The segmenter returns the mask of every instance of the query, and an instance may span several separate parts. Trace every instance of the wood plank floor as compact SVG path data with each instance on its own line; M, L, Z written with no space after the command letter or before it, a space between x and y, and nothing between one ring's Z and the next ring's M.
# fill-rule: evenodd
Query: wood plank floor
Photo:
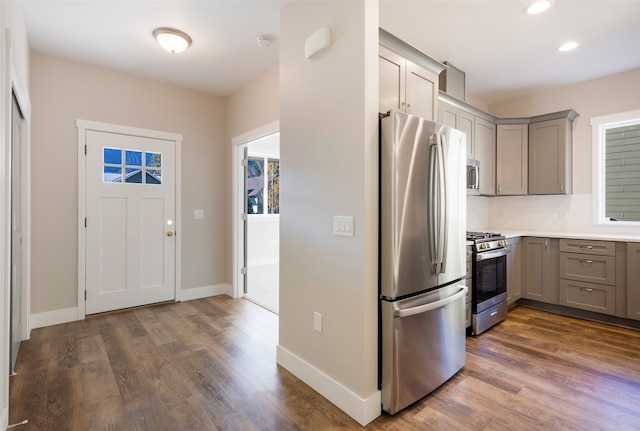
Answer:
M38 430L190 430L362 430L358 424L287 371L276 365L277 316L250 302L221 296L199 300L165 305L100 316L83 321L33 330L31 340L23 343L16 368L17 375L10 380L10 423L30 420L17 431ZM384 414L365 428L369 430L405 431L428 430L640 430L640 332L560 316L521 307L510 312L507 320L478 337L468 338L467 363L463 370L438 390L393 417Z

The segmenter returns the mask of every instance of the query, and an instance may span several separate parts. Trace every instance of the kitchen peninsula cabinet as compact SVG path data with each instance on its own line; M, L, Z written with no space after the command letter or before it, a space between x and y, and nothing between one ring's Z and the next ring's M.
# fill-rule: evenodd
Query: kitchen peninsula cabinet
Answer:
M496 149L496 195L526 195L528 192L528 124L497 124Z
M524 237L522 241L522 298L553 304L558 304L559 296L558 290L559 282L559 240L555 238Z
M507 255L507 305L510 305L519 299L520 299L522 290L521 288L522 284L522 261L521 238L519 237L506 239L509 246L509 251Z
M627 243L627 314L627 318L636 320L640 320L640 243Z
M559 112L531 118L529 126L529 166L528 185L530 195L562 194L571 194L572 134L572 122L579 115L573 110Z
M380 45L379 50L379 112L383 113L393 109L419 116L437 122L438 88L438 75L422 67L390 49Z

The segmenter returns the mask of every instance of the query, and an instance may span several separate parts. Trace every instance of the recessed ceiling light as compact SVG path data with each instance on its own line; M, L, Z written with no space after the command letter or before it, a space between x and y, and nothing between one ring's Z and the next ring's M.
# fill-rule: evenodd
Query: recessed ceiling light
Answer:
M563 44L558 48L558 51L564 52L573 50L574 49L578 46L578 43L576 42L571 41Z
M164 27L154 29L153 34L154 38L158 41L162 48L171 53L179 53L184 51L192 42L191 38L185 33L176 29Z
M551 6L551 2L549 1L544 0L542 1L537 1L531 4L525 11L529 14L538 14L545 11L546 10Z

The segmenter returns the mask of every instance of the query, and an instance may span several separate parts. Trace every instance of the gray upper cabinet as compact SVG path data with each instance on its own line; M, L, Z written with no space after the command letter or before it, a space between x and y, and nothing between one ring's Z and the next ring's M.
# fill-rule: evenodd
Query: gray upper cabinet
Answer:
M528 192L528 124L500 124L497 126L496 147L496 195L526 195Z
M475 117L474 122L474 158L479 161L480 165L479 169L480 175L480 194L487 196L495 195L495 179L496 147L496 125L482 118Z
M574 109L532 118L529 127L529 194L539 195L554 194L571 194L572 135L572 123L578 114Z
M442 124L460 130L466 134L467 156L468 159L475 159L474 128L475 116L471 113L455 106L445 101L441 100L439 102L439 117L438 121Z
M433 121L437 120L436 116L437 112L438 99L437 95L438 89L438 75L418 65L392 50L380 45L379 50L379 112L386 112L392 109L398 110L422 117Z

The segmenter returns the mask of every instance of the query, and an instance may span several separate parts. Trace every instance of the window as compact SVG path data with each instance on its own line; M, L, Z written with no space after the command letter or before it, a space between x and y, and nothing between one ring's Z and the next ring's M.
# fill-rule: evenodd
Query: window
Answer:
M137 151L138 150L125 150L117 148L111 148L105 147L103 150L103 182L108 183L122 183L155 184L162 184L162 157L161 153Z
M634 223L640 222L640 111L633 111L624 113L592 118L591 122L593 139L593 183L594 223L608 225Z
M274 158L264 157L252 157L248 159L247 170L248 168L247 188L248 214L279 214L279 193L280 189L279 174L279 160ZM265 165L267 169L265 174Z

